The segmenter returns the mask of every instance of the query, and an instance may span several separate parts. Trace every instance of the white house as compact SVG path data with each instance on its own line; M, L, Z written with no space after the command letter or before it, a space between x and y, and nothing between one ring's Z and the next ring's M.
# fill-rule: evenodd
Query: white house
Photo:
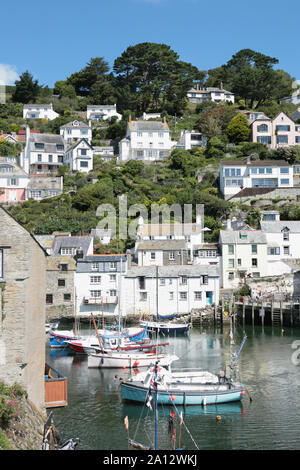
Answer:
M23 119L41 119L52 120L59 116L59 114L54 111L52 103L48 104L24 104L23 107Z
M72 143L76 142L81 139L86 139L91 145L92 137L92 128L91 123L87 124L77 120L68 123L60 127L60 134L63 138L66 143Z
M244 284L247 277L258 278L269 275L267 253L267 241L266 234L261 230L254 230L250 231L242 230L232 230L228 229L220 231L219 244L221 250L222 260L222 287L225 289L236 289Z
M112 233L111 229L97 229L97 228L91 230L91 235L94 239L97 238L100 242L102 244L106 245L110 243L111 239Z
M45 198L54 197L62 194L63 190L63 176L58 177L41 175L37 176L35 175L31 175L29 181L27 188L26 197L27 199L31 198L39 201Z
M29 127L27 125L26 132L26 142L24 150L20 155L20 165L26 173L33 174L51 174L56 173L58 169L63 163L65 148L65 143L61 135L49 134L30 133Z
M144 112L142 116L138 119L141 120L146 120L157 119L161 119L161 114L159 113L148 113Z
M268 246L268 252L269 274L276 275L291 271L291 267L283 262L288 261L300 260L300 221L288 221L276 220L274 221L261 221L260 225L261 227L261 231L265 234Z
M136 160L151 162L168 158L173 147L177 144L171 140L170 130L166 121L161 122L151 121L132 121L130 119L127 125L126 137L119 142L119 158L121 161Z
M117 112L116 104L112 105L89 105L87 106L87 110L86 117L87 115L87 120L97 120L95 121L104 120L109 120L113 117L117 117L118 121L122 119L122 115Z
M68 165L71 171L79 171L84 173L88 173L89 171L93 170L93 152L94 154L93 148L90 144L86 138L82 138L66 149L64 156L64 164Z
M217 268L213 266L184 266L176 265L174 266L156 266L139 267L131 266L125 275L124 283L126 287L124 290L123 303L126 314L153 314L168 315L184 313L190 313L192 309L200 309L219 302L219 274Z
M211 101L217 103L225 102L234 103L234 94L228 91L223 89L222 82L220 88L214 87L210 87L200 88L197 85L196 88L192 88L187 92L187 97L190 103L195 103L199 104L205 101Z
M284 98L279 101L282 103L292 103L296 105L299 105L300 103L300 87L293 92L291 96ZM299 81L298 83L300 83Z
M220 164L220 191L226 200L229 198L240 192L243 188L286 188L293 187L293 166L284 161L278 160L270 160L252 161L248 158L247 162L239 160L233 161L222 161Z
M112 160L113 158L117 158L116 157L114 154L114 147L112 146L95 146L93 147L94 153L94 155L98 155L101 156L102 160L108 162Z
M127 270L127 259L126 255L120 254L118 255L89 255L77 260L77 269L75 277L76 305L78 315L90 317L91 314L110 314L117 315L122 308L121 314L125 313L122 302L123 297L123 293L126 289L124 285L124 275Z
M201 133L197 131L193 130L192 131L186 130L182 130L181 133L179 140L176 146L176 148L181 148L186 150L190 150L196 147L201 147L205 148L207 144L207 138Z

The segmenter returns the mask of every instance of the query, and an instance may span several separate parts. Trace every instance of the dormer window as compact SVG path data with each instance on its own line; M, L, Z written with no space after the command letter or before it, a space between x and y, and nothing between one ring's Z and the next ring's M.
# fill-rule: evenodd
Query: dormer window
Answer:
M283 235L283 240L285 241L289 241L289 230L286 226L282 231Z

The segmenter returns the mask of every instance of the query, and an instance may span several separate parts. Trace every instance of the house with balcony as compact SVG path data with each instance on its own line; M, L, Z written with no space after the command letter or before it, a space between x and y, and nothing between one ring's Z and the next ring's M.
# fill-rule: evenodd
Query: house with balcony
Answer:
M164 315L185 314L189 313L194 309L200 309L209 305L218 304L219 300L219 291L220 279L218 270L215 266L165 265L163 266L131 266L125 274L124 284L126 286L122 301L123 309L127 315L133 314Z
M83 138L70 145L72 146L67 146L64 156L64 164L67 164L71 171L79 171L84 173L88 173L88 172L93 170L93 158L94 152L93 148L90 144L87 139Z
M92 126L90 120L88 125L84 122L76 120L68 123L60 127L60 134L65 142L69 144L72 144L84 138L91 144L92 138Z
M54 197L62 194L63 190L63 176L58 177L54 176L41 175L35 176L37 175L30 175L29 182L27 188L26 195L26 199L33 199L39 201L45 198Z
M86 116L87 120L92 120L99 121L104 120L109 120L113 117L116 117L118 121L122 119L122 115L121 114L117 112L117 108L115 103L114 105L88 105L87 108Z
M234 103L234 94L224 89L221 82L220 88L214 87L208 87L200 88L197 85L196 88L192 88L187 92L187 97L190 103L194 103L199 104L205 101L211 101L217 103L226 102L230 103Z
M261 230L234 230L229 229L220 231L219 244L221 252L222 289L237 289L243 285L248 277L253 278L259 278L269 275L267 256L267 241L266 234Z
M29 127L26 128L26 142L25 147L20 156L20 165L27 174L56 174L58 169L63 163L65 148L65 143L61 135L49 134L30 133Z
M206 148L207 142L207 138L201 133L197 131L193 130L192 131L188 130L182 130L180 136L180 137L177 143L176 148L181 148L185 150L190 150L196 147L199 147Z
M236 195L247 188L256 189L289 188L293 187L293 166L285 161L277 160L270 160L252 161L248 158L247 162L239 160L233 161L222 161L220 164L220 191L225 199L228 199Z
M251 123L252 137L252 141L263 143L272 149L276 149L282 147L300 145L300 124L297 124L293 119L283 112L280 112L273 120L265 116L260 116Z
M161 122L155 121L133 121L129 119L125 138L120 141L119 146L119 161L138 160L145 162L152 162L168 158L172 150L176 145L176 143L172 141L169 127L165 119Z
M127 255L121 254L105 254L103 255L89 255L77 260L77 268L75 276L75 286L77 299L76 303L77 307L77 315L90 317L91 314L98 315L117 315L121 307L120 303L123 293L126 289L124 285L124 276L127 271ZM121 314L125 313L123 309Z
M52 103L49 104L24 104L23 107L23 119L39 119L52 120L58 117L60 115L54 111Z

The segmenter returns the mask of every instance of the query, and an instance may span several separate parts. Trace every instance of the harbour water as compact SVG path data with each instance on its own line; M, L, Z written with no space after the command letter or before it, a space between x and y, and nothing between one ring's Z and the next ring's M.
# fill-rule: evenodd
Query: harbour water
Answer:
M176 446L188 450L295 450L300 448L300 402L299 398L300 374L300 364L297 365L297 346L300 352L300 330L265 327L238 327L234 329L235 350L237 350L245 333L248 337L239 359L240 375L246 389L246 394L241 402L214 406L198 407L187 407L182 410L184 423L180 429L178 415L175 419L176 433ZM129 437L152 447L154 439L154 423L153 414L147 407L137 404L122 403L119 377L128 378L132 372L120 369L108 370L88 369L86 356L76 355L64 350L51 351L47 343L47 362L68 378L68 407L52 409L54 422L63 440L70 438L80 438L79 450L128 450L127 433L124 427L124 417L129 416ZM199 368L218 373L230 359L230 346L229 329L224 326L223 330L205 329L192 329L190 335L169 339L168 351L177 355L180 359L173 363L173 368ZM158 433L159 450L169 450L173 448L174 442L169 427L170 407L159 407L159 424Z

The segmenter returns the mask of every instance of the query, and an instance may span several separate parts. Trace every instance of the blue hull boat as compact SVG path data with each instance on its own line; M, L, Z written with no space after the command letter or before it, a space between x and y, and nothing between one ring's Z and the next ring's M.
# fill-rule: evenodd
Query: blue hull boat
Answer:
M155 379L156 388L155 392L158 405L176 405L180 406L195 405L205 405L225 403L240 401L243 397L245 393L243 385L224 376L216 375L206 371L171 371L159 366L157 376L154 380L153 364L146 372L142 372L121 383L122 399L130 401L145 403L149 397L149 393L154 396L154 388L151 392L151 385Z

